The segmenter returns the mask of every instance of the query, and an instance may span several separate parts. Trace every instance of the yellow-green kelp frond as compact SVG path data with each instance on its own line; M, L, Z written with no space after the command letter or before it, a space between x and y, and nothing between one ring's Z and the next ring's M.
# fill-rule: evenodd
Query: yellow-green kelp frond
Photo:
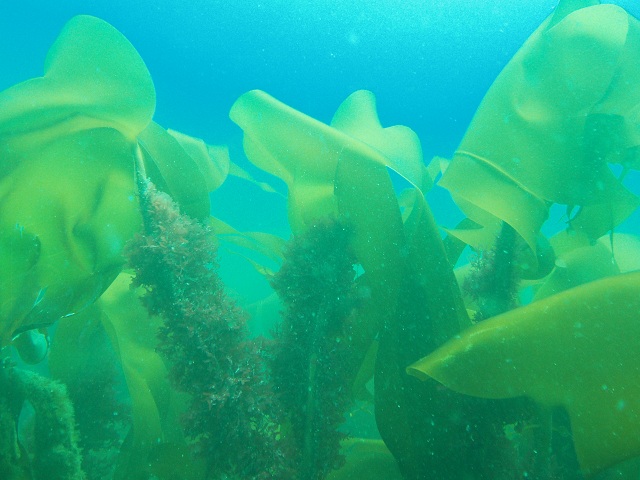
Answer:
M45 326L64 316L78 312L98 298L116 276L124 263L121 253L124 243L139 229L140 221L133 177L134 165L132 151L137 136L150 123L155 107L155 92L148 70L134 48L119 32L102 20L88 16L78 16L69 21L51 48L45 62L44 76L25 81L0 93L0 292L0 346L5 346L16 333L37 326Z
M391 167L417 186L422 187L425 172L419 139L413 131L403 126L382 127L377 116L373 93L365 91L356 91L339 108L331 124L327 125L288 106L262 91L255 90L242 95L232 106L230 116L244 131L244 147L247 157L258 167L282 179L289 187L289 214L292 231L296 233L306 229L316 219L327 215L336 214L338 210L334 193L334 183L338 162L345 158L364 158L368 161Z
M628 458L640 455L640 383L640 352L636 346L640 334L640 272L633 272L592 282L563 292L477 324L429 355L409 367L407 372L424 380L431 378L460 393L486 398L509 398L526 395L544 406L561 406L569 413L576 452L583 471L589 475Z
M549 204L557 203L580 207L580 212L571 223L574 228L585 231L591 238L596 239L626 218L638 204L638 198L627 190L609 168L608 162L616 162L636 169L640 134L638 130L640 95L640 65L636 53L640 48L640 23L620 7L612 5L590 5L594 2L563 2L558 14L552 15L535 31L500 74L487 93L441 181L441 185L448 189L468 216L481 225L495 227L496 219L508 222L535 251L536 236L547 217Z
M155 91L151 77L143 61L135 49L124 36L109 24L95 17L83 15L72 18L65 26L49 51L45 61L43 77L31 79L16 85L0 94L0 136L33 134L37 138L43 138L48 131L50 136L64 134L74 130L102 127L116 128L131 142L152 118L155 108Z

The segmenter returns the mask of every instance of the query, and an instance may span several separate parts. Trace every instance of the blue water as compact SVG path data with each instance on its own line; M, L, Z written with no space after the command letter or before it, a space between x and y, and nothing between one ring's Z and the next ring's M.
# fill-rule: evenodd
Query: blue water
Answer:
M327 122L341 101L356 89L370 89L376 94L383 125L407 124L421 136L426 159L433 154L448 155L455 148L480 100L497 74L526 38L554 8L556 0L513 1L431 0L323 0L309 1L287 0L206 0L156 1L103 0L19 1L0 0L0 90L25 79L40 75L45 54L66 21L76 14L91 14L106 20L123 33L139 51L152 74L158 94L156 120L162 124L204 138L211 143L228 143L238 139L240 130L227 119L228 110L238 95L258 87L300 110ZM638 16L640 6L629 0L617 2Z

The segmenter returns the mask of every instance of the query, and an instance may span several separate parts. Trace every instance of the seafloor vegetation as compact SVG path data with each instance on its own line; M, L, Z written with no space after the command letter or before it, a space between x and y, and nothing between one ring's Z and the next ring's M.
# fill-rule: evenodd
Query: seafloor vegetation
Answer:
M43 75L0 92L0 478L8 480L263 479L530 479L638 478L640 470L640 238L619 227L638 209L639 199L627 186L640 166L640 24L619 7L588 0L563 0L553 14L534 32L490 87L453 158L424 161L418 136L406 126L381 127L372 92L356 91L341 104L330 123L322 123L256 89L239 97L229 115L244 133L244 154L256 167L285 182L291 237L288 241L264 232L242 232L211 216L210 193L232 176L271 192L231 160L227 149L154 124L155 92L151 76L133 46L109 24L87 15L71 19L49 51ZM218 269L219 242L236 245L271 286L280 301L281 318L267 339L253 334L245 310L226 289ZM425 196L436 181L447 189L466 218L457 225L436 226ZM566 208L560 229L543 235L559 205Z

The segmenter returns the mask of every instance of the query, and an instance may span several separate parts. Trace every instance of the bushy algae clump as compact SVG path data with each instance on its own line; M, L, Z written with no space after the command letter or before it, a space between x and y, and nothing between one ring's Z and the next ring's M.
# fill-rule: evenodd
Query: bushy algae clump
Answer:
M153 314L161 316L164 320L159 332L158 350L169 364L171 381L178 390L189 394L190 405L184 418L185 431L207 463L208 471L207 478L216 479L232 478L255 479L289 478L291 474L282 449L278 412L272 402L273 394L266 378L257 343L249 341L244 315L226 295L217 273L216 247L210 231L202 225L182 214L168 195L157 191L156 187L146 179L142 178L140 195L145 226L144 233L135 237L127 247L129 262L136 272L133 285L145 287L144 303Z
M356 259L349 247L349 228L334 220L328 220L309 227L308 231L292 239L285 252L283 266L270 282L285 305L282 324L277 329L271 351L270 367L272 371L274 390L288 417L299 454L297 460L298 478L306 480L321 479L345 462L340 453L340 442L346 435L338 430L344 420L345 414L352 398L348 383L355 360L345 322L356 306L355 269Z
M86 480L81 465L82 458L78 442L73 408L64 385L56 381L32 372L15 368L6 360L0 366L0 425L2 436L0 456L0 476L7 479L30 478L37 480ZM27 450L18 435L18 418L27 402L33 410L33 442L31 451Z

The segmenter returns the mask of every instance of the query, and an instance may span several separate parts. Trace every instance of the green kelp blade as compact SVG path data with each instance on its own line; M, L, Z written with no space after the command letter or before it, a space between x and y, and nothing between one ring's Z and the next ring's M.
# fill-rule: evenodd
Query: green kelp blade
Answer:
M196 480L202 478L204 465L192 458L181 430L180 417L184 411L184 400L171 389L166 368L161 358L155 351L157 330L161 322L160 318L150 317L140 301L139 292L130 289L131 275L123 272L98 301L81 313L60 323L53 338L49 363L53 377L61 380L68 385L91 381L92 376L104 372L116 374L114 381L119 380L119 371L123 373L129 398L124 401L131 410L133 426L115 458L116 462L114 479L147 478L151 471L161 480L189 479ZM114 412L97 409L109 416L92 420L101 423L114 422L118 425L123 419L113 417ZM104 355L105 347L93 342L102 340L103 336L107 338L114 355ZM84 392L89 397L85 401L104 402L102 398L92 398L93 392ZM104 362L114 362L114 356L117 363L111 367Z
M51 324L63 316L76 313L94 301L108 286L122 266L121 248L139 227L140 222L133 181L133 157L131 151L135 137L151 119L155 106L155 93L149 73L136 51L126 39L110 25L94 17L78 16L68 23L50 50L45 63L45 75L19 84L0 93L0 231L0 285L11 284L0 296L0 346L4 346L15 333L32 327ZM14 231L27 241L17 250ZM35 238L38 243L37 248L25 249ZM9 260L6 252L24 257Z
M152 118L155 107L155 90L148 70L135 49L123 35L107 23L95 17L81 15L73 18L65 26L49 51L45 63L45 76L20 83L0 93L0 137L7 135L27 136L31 142L65 134L75 130L103 126L116 128L131 142L142 131Z
M8 176L0 177L0 261L0 286L5 286L0 297L0 344L5 345L13 334L26 329L52 324L63 316L79 312L100 296L117 275L125 262L121 254L124 244L139 230L141 222L134 184L130 145L118 131L111 129L92 129L71 133L34 148L9 152L3 158L15 159L15 167Z
M402 282L404 261L402 254L405 243L403 236L403 226L398 204L389 175L384 166L352 152L350 156L345 153L338 164L335 182L335 192L341 217L350 228L351 236L350 246L365 272L365 284L359 287L362 291L362 304L349 321L354 348L361 351L363 358L375 337L385 324L393 321Z
M336 207L333 195L333 181L338 157L341 151L345 138L336 136L335 131L327 125L304 114L290 107L261 91L253 90L242 95L233 105L230 112L230 118L244 130L243 146L248 159L259 168L282 179L289 187L289 217L292 230L296 234L302 231L315 219L336 213Z
M122 366L131 401L133 427L121 451L114 479L136 478L142 473L154 468L153 462L164 462L163 458L156 458L155 451L163 444L172 444L183 449L185 442L179 422L180 417L184 412L184 406L170 385L167 369L162 359L155 350L157 330L161 322L160 318L150 317L140 301L140 291L131 290L130 285L132 276L128 273L122 273L100 299L96 305L101 311L100 319L110 339ZM199 478L194 475L187 475L185 470L185 478ZM177 477L167 476L162 480L169 480ZM183 457L181 465L186 463ZM200 467L192 463L193 468Z
M547 205L552 202L585 206L586 210L599 208L580 220L593 238L597 238L630 213L638 204L637 198L625 189L612 173L606 163L607 151L596 157L584 142L632 148L640 142L635 127L638 113L628 107L640 104L640 91L636 86L640 77L636 57L630 54L638 50L638 22L616 5L597 5L579 8L594 2L562 2L560 16L553 15L538 28L503 70L487 93L440 184L457 196L465 199L508 223L535 249L535 236L547 214ZM596 141L593 136L613 134L610 129L595 130L587 126L590 115L622 115L626 126L614 132L624 136L614 142ZM602 222L603 212L608 212L607 222Z
M510 398L525 395L546 406L563 406L569 413L576 452L583 472L590 475L623 460L640 454L640 382L640 351L637 346L640 330L640 271L599 280L571 289L480 323L466 330L458 337L408 368L408 372L424 380L432 378L454 391L484 398Z
M448 422L440 422L436 428L427 426L428 421L415 421L427 401L432 412L443 413L451 409L450 399L438 395L404 374L406 366L434 349L467 325L469 321L438 230L421 192L416 189L407 209L408 217L402 222L398 201L386 166L351 152L343 155L338 163L335 192L341 217L351 226L351 245L365 272L358 288L366 292L361 305L348 321L353 348L366 355L377 334L379 339L375 362L375 407L377 424L382 437L408 478L417 478L435 469L439 472L451 471L450 467L442 468L445 463L423 454L422 445L439 441L440 452L451 453L450 446L460 449L458 438ZM448 438L456 438L445 445L440 435L446 431ZM363 356L369 365L373 359Z
M384 159L384 164L395 171L416 187L424 192L429 189L432 184L431 178L424 163L420 141L416 133L408 127L401 125L397 125L383 128L377 114L375 95L371 92L366 90L360 90L353 93L341 104L331 120L330 126L352 137L361 141L381 153Z
M259 181L253 177L250 173L241 167L236 163L232 161L229 167L229 175L231 175L247 181L253 184L265 192L270 193L274 193L279 195L283 195L279 192L268 183L266 182Z
M358 156L381 165L396 166L400 172L404 172L414 181L422 185L422 157L418 138L409 128L397 126L382 128L377 117L373 95L367 92L357 92L340 106L332 124L327 125L290 107L261 91L255 90L242 95L233 105L230 112L230 118L244 130L244 148L248 159L258 167L282 179L289 187L289 215L291 227L294 234L303 230L316 219L337 214L337 207L333 187L338 161L344 156ZM364 125L361 129L356 127L358 119Z
M253 251L266 258L277 265L281 265L283 260L283 252L285 247L286 241L282 238L275 235L262 232L243 232L239 231L230 225L215 217L210 217L209 223L219 240Z
M571 288L606 277L634 271L640 270L640 237L629 234L613 233L602 237L592 244L585 233L562 231L550 239L552 244L557 256L553 270L535 290L534 302L541 299Z
M449 262L441 236L430 208L421 192L417 189L413 191L414 200L411 212L404 223L404 232L408 247L408 261L415 273L420 278L419 283L424 290L425 301L423 308L429 312L428 317L430 324L433 348L440 345L469 326L471 322L466 311L459 286L455 277L452 266Z
M198 166L205 181L206 187L208 192L215 190L223 183L229 173L230 161L228 147L220 145L207 145L203 140L168 128L166 132L173 136Z
M206 220L210 214L210 208L209 193L207 185L212 181L208 173L204 173L200 166L210 161L207 149L197 148L196 142L187 142L184 138L180 140L188 145L186 150L177 138L155 122L151 122L144 131L139 134L138 141L142 151L145 169L145 174L159 189L168 193L180 206L181 212L201 221Z

